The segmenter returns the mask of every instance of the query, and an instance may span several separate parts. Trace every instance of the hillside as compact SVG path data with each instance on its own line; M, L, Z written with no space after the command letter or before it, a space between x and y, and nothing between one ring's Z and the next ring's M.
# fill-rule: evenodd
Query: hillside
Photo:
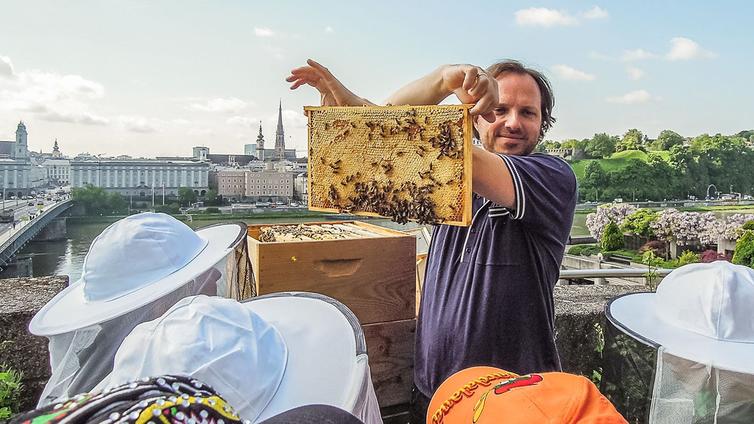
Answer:
M578 180L583 178L585 167L591 162L597 161L606 172L622 169L626 167L633 158L647 162L649 154L639 150L626 150L628 151L616 152L610 158L604 159L587 159L570 162ZM658 154L667 161L669 158L669 151L658 151L656 152L650 152Z

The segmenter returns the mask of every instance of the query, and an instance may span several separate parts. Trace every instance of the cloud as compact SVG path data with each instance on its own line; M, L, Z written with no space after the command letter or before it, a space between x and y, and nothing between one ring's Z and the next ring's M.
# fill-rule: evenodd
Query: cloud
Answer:
M335 32L333 28L334 27L328 26L326 26L324 30L325 33L333 33Z
M668 60L675 61L681 60L704 59L717 57L715 53L704 49L697 43L690 39L683 37L676 37L671 39L671 48L666 57Z
M589 10L580 14L586 19L603 19L609 16L607 11L603 9L598 6L594 6Z
M47 72L38 70L20 71L13 68L11 59L3 56L0 60L0 110L15 112L26 112L34 114L41 120L89 125L107 125L109 120L90 111L89 101L104 97L105 90L101 84L78 75Z
M273 37L275 34L271 29L262 27L255 27L254 30L256 36L259 37Z
M88 113L72 113L60 112L52 110L44 110L46 111L37 110L38 115L41 120L53 122L61 122L88 125L108 125L110 121L106 118Z
M645 73L642 69L634 67L628 67L626 68L626 72L627 72L630 79L633 80L637 80L641 78L645 75Z
M232 125L250 128L258 127L260 120L259 118L250 117L242 116L234 116L227 119L226 122L227 124Z
M636 49L630 50L625 50L621 56L621 60L625 62L636 61L650 59L657 57L657 55L655 54L640 48Z
M0 56L0 78L4 77L7 78L11 78L15 76L15 75L12 63L9 57L4 56Z
M515 12L515 20L517 25L522 26L540 26L544 27L576 25L578 21L566 12L544 8L530 8L526 9L522 9Z
M591 74L585 72L571 67L567 65L560 64L554 65L551 69L555 74L561 78L566 80L583 81L590 81L595 79L595 75Z
M234 97L229 98L219 98L211 99L201 103L193 103L186 107L190 110L193 110L207 112L230 113L236 113L247 107L249 103Z
M148 119L144 117L138 116L119 116L118 119L119 124L126 130L131 132L142 133L152 133L159 131L151 124L150 124Z
M650 93L645 90L641 89L627 93L621 96L615 97L610 97L605 100L610 103L629 104L639 104L648 102L656 98L651 95Z

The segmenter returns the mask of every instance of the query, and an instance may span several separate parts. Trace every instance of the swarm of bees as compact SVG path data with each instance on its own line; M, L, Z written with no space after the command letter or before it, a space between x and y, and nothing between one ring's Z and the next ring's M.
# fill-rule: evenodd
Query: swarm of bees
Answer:
M309 110L310 196L312 209L331 210L342 212L374 214L389 218L398 223L405 223L411 220L423 224L463 221L467 192L470 201L470 187L465 186L464 171L465 148L470 140L467 112L463 108L447 109L440 107L415 107L387 113L379 108L354 108L355 114L342 113L344 108L313 108ZM331 112L332 116L321 116L312 112Z

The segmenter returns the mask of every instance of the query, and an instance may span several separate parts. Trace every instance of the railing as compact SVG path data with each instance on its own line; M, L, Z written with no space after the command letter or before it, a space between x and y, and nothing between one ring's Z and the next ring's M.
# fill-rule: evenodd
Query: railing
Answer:
M612 277L616 278L627 277L646 277L648 274L648 268L616 268L614 269L583 269L561 270L560 273L560 279L577 279L600 278L607 278ZM659 277L667 276L673 269L657 268L652 270L652 273Z
M27 221L21 221L13 228L0 235L0 269L6 267L18 250L22 248L46 226L63 212L72 206L72 200L71 199L49 205L42 209L38 217Z

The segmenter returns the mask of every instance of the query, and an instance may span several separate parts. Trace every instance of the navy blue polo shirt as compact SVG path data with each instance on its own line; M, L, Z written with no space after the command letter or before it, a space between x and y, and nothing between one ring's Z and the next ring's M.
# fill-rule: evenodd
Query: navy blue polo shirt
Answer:
M521 374L557 370L561 368L554 337L554 310L553 291L572 224L577 195L576 178L570 166L560 158L536 153L525 156L500 156L512 175L515 191L515 209L506 209L476 195L473 202L473 219L470 227L441 225L434 228L429 254L417 328L415 360L415 385L429 398L443 381L455 372L471 366L486 365Z

